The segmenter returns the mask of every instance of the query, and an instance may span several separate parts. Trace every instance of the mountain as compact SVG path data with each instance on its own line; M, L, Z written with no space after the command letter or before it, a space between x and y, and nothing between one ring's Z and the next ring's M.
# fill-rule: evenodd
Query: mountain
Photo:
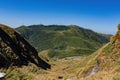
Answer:
M83 64L79 64L79 68L77 67L79 70L77 76L80 78L78 79L91 80L120 80L120 23L118 26L118 30L116 34L117 35L112 36L110 41L109 43L105 45L101 48L91 55L80 61L80 63L82 62ZM75 69L75 66L74 67Z
M30 45L19 33L20 32L18 32L11 28L5 25L1 24L0 25L0 68L7 68L12 65L12 66L16 66L20 67L20 66L24 65L28 66L30 62L31 63L32 63L39 67L43 68L44 69L50 68L50 65L41 59L38 55L38 53L35 48Z
M101 35L105 37L110 40L110 39L113 35L112 34L108 34L98 33Z
M33 25L29 26L21 26L15 29L20 32L22 36L28 40L39 52L47 50L47 53L49 57L59 58L63 58L69 56L81 56L88 55L92 53L99 48L104 44L108 42L109 42L109 37L106 37L100 34L88 29L85 29L81 27L74 25L64 26L66 25L36 25Z

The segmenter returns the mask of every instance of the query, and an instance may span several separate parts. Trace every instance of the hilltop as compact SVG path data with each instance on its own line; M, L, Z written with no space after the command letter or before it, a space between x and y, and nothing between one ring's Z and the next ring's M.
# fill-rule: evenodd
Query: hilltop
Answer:
M55 58L62 58L70 56L81 56L88 55L92 53L106 43L110 41L109 40L110 36L108 36L101 34L95 32L89 29L85 29L81 27L74 25L64 26L66 25L36 25L33 25L29 26L22 26L15 29L20 32L22 36L28 40L38 51L39 52L43 51L47 51L47 55L50 57Z

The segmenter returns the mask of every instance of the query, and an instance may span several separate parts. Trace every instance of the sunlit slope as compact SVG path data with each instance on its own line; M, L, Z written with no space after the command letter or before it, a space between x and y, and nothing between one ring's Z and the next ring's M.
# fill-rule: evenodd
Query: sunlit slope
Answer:
M82 28L78 26L72 25L68 26L60 25L47 25L49 26L41 25L33 25L29 26L22 26L16 29L17 31L21 32L21 35L25 37L38 51L41 51L48 50L48 56L51 57L63 58L69 56L75 56L88 55L92 53L99 48L104 44L108 42L109 41L108 37L106 37L91 30Z
M77 79L90 80L118 80L120 79L119 75L120 77L119 69L120 71L120 25L118 25L118 30L115 36L112 37L109 43L104 46L91 55L84 59L79 62L81 63L72 67L78 70L78 73L75 75L79 78Z

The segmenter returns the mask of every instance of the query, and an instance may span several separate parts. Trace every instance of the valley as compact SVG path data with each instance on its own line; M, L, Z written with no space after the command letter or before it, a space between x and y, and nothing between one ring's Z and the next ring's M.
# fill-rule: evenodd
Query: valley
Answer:
M39 54L36 50L30 43L29 39L29 37L27 38L22 33L20 33L9 27L1 24L0 27L0 32L5 36L7 37L2 37L4 36L0 35L1 39L0 50L1 48L0 58L1 56L0 65L1 65L0 72L5 72L6 74L5 79L10 80L118 80L120 79L119 75L119 67L120 69L119 62L119 42L120 42L119 38L120 34L119 33L120 29L120 25L118 25L118 31L115 35L111 37L110 42L101 41L102 40L107 40L109 39L97 33L93 35L99 35L99 37L95 38L90 37L92 38L89 40L93 39L93 41L101 39L100 41L100 43L97 41L96 45L102 43L101 44L101 46L104 45L104 46L98 49L95 45L92 48L87 46L82 46L75 44L78 46L73 45L68 45L71 43L67 43L67 45L61 48L61 46L56 46L59 48L55 48L53 45L51 49L50 46L48 48L44 47L43 50L39 51ZM89 49L93 49L97 50L92 53L87 53ZM60 43L62 41L60 38L60 42L59 43L57 43L61 45L63 43ZM8 65L6 66L4 62L5 60ZM86 47L87 48L87 52L84 48L82 47ZM60 29L62 27L55 27ZM89 31L93 34L95 32L91 31L93 32ZM24 39L22 36L24 36L25 37L26 39ZM73 35L77 37L79 35ZM12 45L16 45L16 49L14 46ZM67 54L63 52L67 51ZM45 40L50 39L52 38L48 38ZM27 42L26 38L29 41L29 42ZM30 32L29 34L34 34ZM72 51L75 49L77 51ZM16 51L21 51L20 53ZM75 55L78 53L79 53L79 55ZM24 62L27 61L27 64ZM79 29L78 26L77 29ZM14 35L17 34L17 36ZM67 42L65 41L64 41L62 42ZM90 43L89 43L87 44L92 44ZM83 45L88 45L86 44L85 44ZM15 49L12 48L14 47ZM82 50L79 49L81 48ZM41 60L40 62L38 61ZM72 52L72 56L71 54Z
M0 0L0 80L120 80L120 5L120 0Z

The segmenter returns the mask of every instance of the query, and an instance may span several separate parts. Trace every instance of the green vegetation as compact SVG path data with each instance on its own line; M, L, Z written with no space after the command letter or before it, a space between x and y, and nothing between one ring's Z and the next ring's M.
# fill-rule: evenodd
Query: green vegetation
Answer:
M88 49L76 49L66 50L68 51L64 50L56 50L50 49L48 52L48 56L51 58L55 57L56 58L62 58L66 57L79 56L85 56L89 55L93 52L95 51Z
M80 63L82 62L83 64L80 64L73 66L73 68L72 67L68 70L72 70L74 68L78 69L76 68L78 68L79 72L78 70L77 76L79 79L83 78L85 80L120 80L120 76L119 78L120 72L119 74L120 68L120 45L119 47L120 43L120 39L119 24L118 27L118 31L116 35L112 37L110 42L109 43L105 45L94 53L92 55L88 56L80 61ZM91 74L93 75L89 74L88 76L84 77L84 75L88 74L88 72L89 72L96 66L94 65L98 65L99 71L94 74L95 75Z
M61 58L69 56L77 56L86 55L90 54L109 41L110 36L105 37L103 34L99 34L91 30L82 28L78 26L72 25L67 26L61 25L47 25L49 26L41 25L33 25L29 26L22 26L18 28L15 29L20 32L24 38L25 37L39 52L42 51L51 49L54 52L48 52L50 57L54 57Z
M120 40L120 31L118 31L116 35L111 38L111 42L110 42L95 52L93 52L108 41L108 39L100 34L94 32L90 30L81 28L80 27L71 25L72 26L64 26L52 25L48 26L40 25L27 26L23 26L17 29L17 30L21 32L21 34L33 44L40 52L40 54L38 55L36 50L28 43L24 40L19 33L12 29L6 26L2 25L0 25L1 34L0 37L1 42L0 45L0 67L0 71L3 72L7 73L6 79L11 80L15 80L13 79L20 80L40 80L38 79L45 80L58 80L60 76L61 77L66 80L67 79L74 78L79 80L82 78L85 80L118 80L120 79L119 75L120 69ZM39 56L45 61L48 61L51 65L51 69L49 70L44 70L34 64L32 63L35 63L30 61L33 60L36 62L40 60ZM30 63L25 66L21 65L17 65L22 62L20 62L19 55L20 55L24 57L20 59L24 59ZM100 70L93 75L90 74L88 75L86 74L90 73L94 68L96 64L99 69ZM41 63L46 67L46 66L48 66L43 64L44 62ZM80 56L81 57L76 57L76 56ZM16 55L18 53L20 54ZM63 58L66 57L68 58Z

